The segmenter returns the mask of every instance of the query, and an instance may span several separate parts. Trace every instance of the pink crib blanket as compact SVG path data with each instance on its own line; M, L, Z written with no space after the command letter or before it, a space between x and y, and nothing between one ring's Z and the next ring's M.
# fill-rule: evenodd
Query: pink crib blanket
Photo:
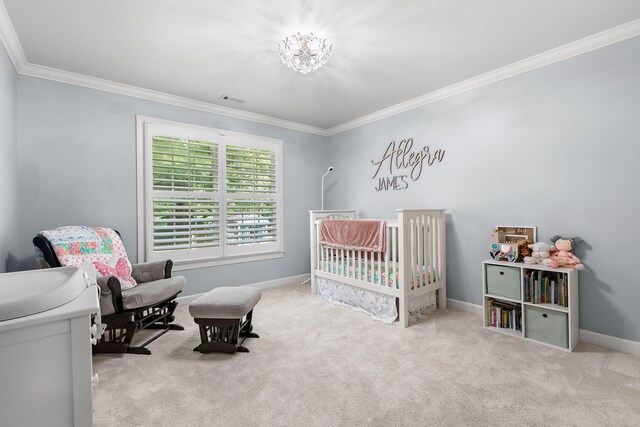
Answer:
M340 220L326 219L320 221L320 242L325 245L336 248L351 250L362 250L378 252L385 252L386 230L386 221L380 220Z

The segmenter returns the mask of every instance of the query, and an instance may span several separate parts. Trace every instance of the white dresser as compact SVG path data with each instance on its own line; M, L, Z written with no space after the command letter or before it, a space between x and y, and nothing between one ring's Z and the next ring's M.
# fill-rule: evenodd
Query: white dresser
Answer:
M30 315L0 321L0 425L4 427L67 426L87 427L92 425L92 391L91 386L92 368L91 337L90 328L92 315L98 313L99 307L97 288L93 286L83 288L76 284L76 297L69 293L66 298L71 300L54 308ZM0 295L8 296L7 277L16 278L10 275L0 275ZM69 280L80 281L76 268L65 272ZM16 296L14 303L4 305L5 319L8 310L21 304ZM49 301L55 300L55 290L49 289L43 298ZM38 304L38 293L33 291L24 297ZM51 269L54 280L59 280L62 269ZM39 276L34 282L47 280L45 276ZM41 270L37 274L46 274L47 270ZM30 274L26 272L13 274ZM0 303L0 311L4 310ZM40 305L39 310L46 306Z

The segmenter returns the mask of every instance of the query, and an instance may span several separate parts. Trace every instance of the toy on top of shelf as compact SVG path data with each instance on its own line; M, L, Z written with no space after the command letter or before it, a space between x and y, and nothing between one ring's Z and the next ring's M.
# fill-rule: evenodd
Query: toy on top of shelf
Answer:
M585 266L581 262L579 258L572 252L574 243L578 243L582 241L579 237L569 238L562 238L558 235L557 235L550 239L555 244L555 248L551 252L550 260L551 260L550 266L555 268L558 267L565 267L574 268L577 270L584 270Z
M516 262L518 255L518 246L515 244L510 244L504 243L504 233L495 229L490 236L490 254L493 259L498 260L502 260L512 262Z
M548 266L552 264L550 257L550 251L554 249L554 246L544 242L536 242L536 243L528 245L528 248L532 251L530 256L524 257L523 261L527 264L540 264Z
M490 236L490 254L493 259L511 262L521 261L524 255L529 255L529 249L528 245L533 242L529 240L523 239L521 240L509 239L507 234L503 230L495 229Z

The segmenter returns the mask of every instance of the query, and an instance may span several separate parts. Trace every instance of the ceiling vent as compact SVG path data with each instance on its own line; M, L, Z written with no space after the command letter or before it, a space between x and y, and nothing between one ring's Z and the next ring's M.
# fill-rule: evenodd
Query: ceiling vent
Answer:
M235 103L239 104L243 104L247 102L246 101L241 99L232 97L228 95L224 95L224 94L220 96L219 99L226 101Z

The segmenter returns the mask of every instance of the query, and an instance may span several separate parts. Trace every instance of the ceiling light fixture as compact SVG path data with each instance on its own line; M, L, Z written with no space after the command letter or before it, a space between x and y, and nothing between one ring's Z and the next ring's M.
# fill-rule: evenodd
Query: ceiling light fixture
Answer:
M278 50L283 63L303 74L306 74L314 71L326 64L332 53L332 45L328 45L326 39L322 39L316 36L312 33L302 35L299 31L297 34L287 37L278 44Z

